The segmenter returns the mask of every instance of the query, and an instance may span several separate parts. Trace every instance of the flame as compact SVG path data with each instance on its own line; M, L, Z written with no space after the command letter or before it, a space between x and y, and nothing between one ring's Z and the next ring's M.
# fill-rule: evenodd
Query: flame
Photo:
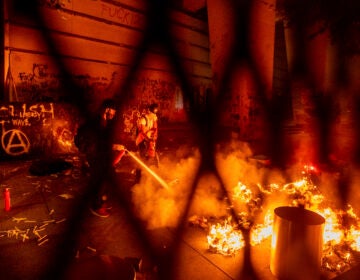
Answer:
M325 244L329 242L333 243L331 244L336 244L340 243L344 236L341 226L336 213L330 208L325 208L327 209L319 210L315 210L316 212L325 218L325 222L323 239Z
M358 251L360 252L360 230L355 228L356 227L352 226L349 231L349 234L352 238L352 240L350 240L350 245L353 250Z
M233 199L237 200L238 199L242 202L249 203L251 200L253 196L252 193L252 191L248 188L242 182L238 182L237 186L233 188Z
M269 209L266 214L264 218L264 223L262 224L256 224L251 230L251 237L250 244L253 246L259 244L264 240L268 238L272 235L272 231L273 219L272 211Z
M214 225L211 225L207 238L210 250L224 255L232 255L244 247L244 241L243 236L240 230L235 230L233 226L232 226L230 222L230 217L223 223L218 223Z
M350 204L346 211L325 206L327 202L312 180L310 175L315 174L319 174L319 170L315 167L311 165L304 165L304 169L301 173L302 177L300 180L280 185L275 183L271 183L266 186L257 183L258 190L264 195L273 195L279 193L287 195L289 199L289 204L293 206L301 206L317 213L325 218L323 241L323 252L322 267L333 272L342 272L350 268L350 265L353 261L355 252L360 252L360 221ZM236 201L246 204L248 212L240 212L236 226L230 223L231 218L227 218L223 223L219 223L211 226L207 238L210 250L226 255L233 254L240 250L245 246L242 233L238 228L250 228L250 244L254 246L259 244L272 236L273 213L273 209L267 209L263 223L252 224L252 214L257 210L261 209L258 204L251 190L240 181L232 190L232 198Z

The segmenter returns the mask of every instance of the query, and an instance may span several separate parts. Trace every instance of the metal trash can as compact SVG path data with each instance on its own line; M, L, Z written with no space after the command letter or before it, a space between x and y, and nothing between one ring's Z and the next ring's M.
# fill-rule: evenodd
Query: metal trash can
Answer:
M308 279L306 280L320 279L321 273L320 273L322 253L325 219L320 215L312 211L297 207L283 206L285 207L279 207L274 210L274 218L270 260L270 271L279 279L293 280Z

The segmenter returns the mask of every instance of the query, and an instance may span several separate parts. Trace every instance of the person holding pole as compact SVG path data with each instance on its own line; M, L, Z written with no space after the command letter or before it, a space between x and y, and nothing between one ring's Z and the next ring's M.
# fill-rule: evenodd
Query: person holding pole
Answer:
M117 110L115 102L111 99L105 99L100 108L100 114L93 119L89 120L79 128L75 137L75 144L81 152L85 154L90 170L90 187L89 191L90 201L90 210L94 215L105 218L110 215L109 211L110 207L108 203L110 193L113 193L114 181L114 166L118 164L125 152L125 147L115 142L113 137Z

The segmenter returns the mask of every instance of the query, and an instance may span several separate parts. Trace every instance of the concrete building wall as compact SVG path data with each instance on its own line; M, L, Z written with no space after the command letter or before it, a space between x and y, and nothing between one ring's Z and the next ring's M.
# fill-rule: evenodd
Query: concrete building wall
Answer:
M124 94L120 91L129 78L130 70L134 67L139 55L143 55L132 81L130 89L134 91L130 94L136 100L133 105L143 105L153 101L161 104L163 117L171 121L184 121L171 114L175 106L174 95L182 90L175 72L173 62L166 47L142 45L148 23L148 8L145 1L102 1L85 0L81 1L29 1L34 4L39 3L33 8L37 15L26 15L15 3L18 1L7 1L7 12L5 20L6 39L5 48L5 73L10 65L13 79L16 86L17 96L8 96L11 101L47 100L56 101L65 99L69 89L64 84L64 79L69 79L87 93L90 103L97 105L99 99ZM204 86L210 84L211 74L209 59L207 24L178 11L172 11L171 16L170 34L176 48L175 52L180 58L183 67L194 87Z

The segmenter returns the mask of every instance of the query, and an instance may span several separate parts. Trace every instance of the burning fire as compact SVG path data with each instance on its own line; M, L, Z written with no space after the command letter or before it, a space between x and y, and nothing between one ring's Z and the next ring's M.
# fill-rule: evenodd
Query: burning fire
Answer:
M250 242L252 246L259 244L264 240L271 236L272 234L272 230L273 218L272 211L268 210L265 216L263 224L256 224L252 229L251 234L251 238Z
M281 185L272 183L265 187L258 184L259 193L263 196L280 193L284 194L288 197L290 205L303 207L322 215L325 219L322 267L333 272L342 272L349 269L354 260L355 255L360 253L360 221L350 204L346 211L333 209L331 207L325 206L326 202L324 197L311 179L311 174L319 172L314 166L304 166L301 180L294 182ZM219 223L210 226L209 232L207 238L210 250L214 252L226 255L234 254L245 246L241 230L241 228L250 228L251 238L249 243L253 246L259 244L272 235L273 214L273 209L268 209L265 214L263 223L254 224L254 216L262 210L262 202L259 195L255 197L254 192L244 184L239 182L232 191L232 199L236 202L245 204L247 208L247 212L241 212L236 223L231 218L227 218L224 223Z
M243 236L240 230L236 230L231 224L231 218L228 218L223 224L219 223L210 227L209 234L207 238L210 250L226 255L233 255L239 250L244 247L244 241Z

